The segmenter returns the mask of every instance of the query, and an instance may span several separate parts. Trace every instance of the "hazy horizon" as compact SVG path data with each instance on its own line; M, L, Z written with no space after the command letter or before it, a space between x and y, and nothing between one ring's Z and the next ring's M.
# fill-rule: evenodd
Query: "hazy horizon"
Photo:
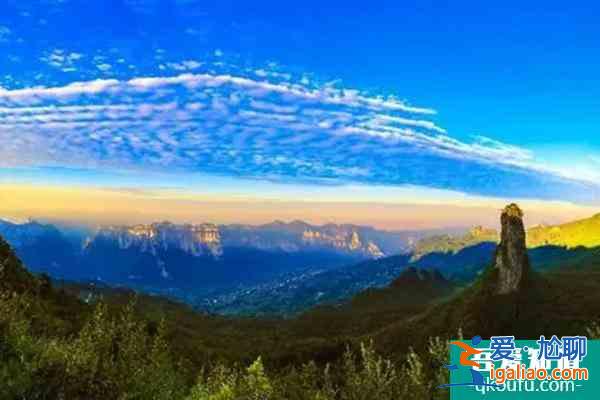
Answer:
M516 10L499 7L490 13L487 5L461 6L489 29L479 29L460 11L449 21L439 9L428 5L425 13L404 5L322 7L295 5L283 13L270 2L206 4L193 1L92 3L51 1L40 5L33 2L9 2L0 20L0 48L6 55L0 80L0 214L22 218L32 217L91 223L144 223L167 219L177 222L252 223L300 219L313 223L352 223L396 230L425 229L474 225L497 226L497 211L512 200L523 204L529 225L558 223L593 215L600 206L600 120L593 107L600 93L596 75L598 58L589 51L598 30L586 10L570 10L581 23L565 25L551 5L517 7L522 23L513 26L499 25ZM69 28L74 20L80 21L76 32ZM579 77L575 82L565 70ZM464 49L454 44L468 42Z
M300 220L314 225L335 224L350 224L368 226L389 231L468 228L479 225L494 228L499 228L499 211L511 201L502 199L470 199L471 201L417 204L413 203L341 201L296 201L277 199L224 199L190 196L186 199L154 197L141 192L89 189L82 190L61 188L19 187L0 192L0 217L22 220L30 219L52 223L97 226L146 224L165 221L181 224L213 223L218 225L237 224L260 225L278 221L289 222ZM525 211L525 222L527 226L559 224L590 217L598 213L596 207L587 207L561 202L545 202L522 200L518 202ZM38 198L44 198L45 208L39 205Z

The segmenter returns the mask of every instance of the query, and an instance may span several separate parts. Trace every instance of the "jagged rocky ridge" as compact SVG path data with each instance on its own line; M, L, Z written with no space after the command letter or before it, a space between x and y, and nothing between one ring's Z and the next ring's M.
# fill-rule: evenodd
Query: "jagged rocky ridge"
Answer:
M177 225L167 222L146 225L124 226L112 226L99 229L96 233L87 239L84 246L88 247L93 241L99 238L113 241L122 249L136 248L143 252L147 252L155 255L160 251L173 247L192 255L197 256L209 254L216 257L222 254L221 236L218 227L212 224L190 225Z
M370 258L377 258L385 255L381 248L369 234L373 229L349 225L337 225L313 226L297 220L288 224L280 222L259 226L237 225L228 225L218 226L213 224L187 225L176 225L168 222L131 226L116 226L100 228L95 235L87 239L86 246L97 238L112 239L123 249L136 247L145 252L156 254L157 250L174 247L196 256L205 255L220 256L226 247L248 247L263 250L272 250L288 252L298 252L308 248L313 249L317 248L343 252L360 254Z
M62 227L30 221L22 223L0 221L0 234L5 235L18 254L33 271L49 273L53 278L80 281L103 281L110 284L130 286L155 293L168 293L194 304L187 296L199 296L207 290L222 289L226 286L235 290L242 285L253 285L276 279L281 275L308 270L325 270L381 257L388 253L404 252L414 232L390 232L354 225L333 225L314 226L300 221L286 223L278 221L261 226L239 225L190 224L180 225L165 222L146 225L103 227L93 231L70 227Z
M418 255L407 254L409 239L415 235L401 237L393 233L352 225L333 225L315 226L299 221L287 223L277 221L263 226L235 225L177 225L166 223L126 227L120 226L102 229L90 236L83 250L85 262L72 264L56 251L58 240L49 240L57 230L48 225L43 239L36 243L26 234L37 235L44 226L33 222L22 225L12 225L7 232L21 244L30 243L29 253L17 248L20 256L26 253L25 261L39 271L38 265L57 265L55 276L62 277L65 265L76 265L75 274L67 275L67 279L101 279L107 282L139 287L152 293L172 295L203 309L234 314L242 310L259 312L266 307L275 313L301 310L324 301L338 301L346 299L367 288L384 287L389 284L407 268L415 267L421 270L439 271L444 278L467 283L480 275L485 267L495 263L500 234L494 229L475 227L461 236L439 235L420 241L415 251ZM596 217L554 227L534 227L527 231L526 244L543 243L538 247L529 250L531 265L536 271L554 267L549 261L562 268L568 260L580 260L579 254L572 250L545 246L548 241L561 243L583 229L588 241L593 241L600 229L600 217ZM364 243L373 242L386 254L396 249L404 254L390 257L378 257L365 251ZM35 255L46 257L36 262ZM210 294L201 288L211 287Z

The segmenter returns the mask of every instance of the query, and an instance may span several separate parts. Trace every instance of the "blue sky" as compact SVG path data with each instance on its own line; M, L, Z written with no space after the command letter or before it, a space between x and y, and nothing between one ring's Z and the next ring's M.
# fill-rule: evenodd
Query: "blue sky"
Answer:
M344 187L362 184L376 193L379 187L421 188L424 203L440 195L434 190L503 199L526 198L598 205L600 174L600 28L596 19L599 9L594 3L539 2L490 4L479 2L373 2L362 3L305 1L294 5L271 1L254 2L173 0L49 1L8 1L0 14L0 133L0 181L11 183L170 188L202 193L221 186L224 193L273 192L275 196L281 185L292 185L298 194L309 188L339 186L338 196L344 197Z

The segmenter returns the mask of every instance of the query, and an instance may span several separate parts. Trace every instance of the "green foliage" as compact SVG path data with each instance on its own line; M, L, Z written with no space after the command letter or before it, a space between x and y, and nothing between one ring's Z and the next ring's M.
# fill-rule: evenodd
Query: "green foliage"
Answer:
M403 371L403 378L412 384L404 386L409 389L402 398L409 399L445 399L449 395L446 391L438 389L438 386L449 382L449 375L448 371L444 366L447 362L449 353L448 342L440 339L439 337L429 338L427 350L424 354L420 355L411 349L407 357L407 363Z
M220 365L208 372L202 374L197 384L192 388L191 393L186 399L189 400L234 400L238 399L257 400L264 400L273 398L273 394L274 390L271 381L265 372L261 358L259 357L244 371L240 371Z
M0 361L0 382L2 382L2 395L15 398L24 397L34 384L34 376L37 369L38 351L40 349L34 338L27 334L31 326L28 321L24 319L22 313L29 308L27 301L20 296L5 293L0 298Z
M322 368L318 367L315 362L308 362L297 369L293 368L285 374L281 375L275 385L275 399L298 400L331 400L336 398L339 388L332 375L332 370L337 369L328 364Z
M109 315L105 305L99 304L91 318L77 335L71 338L50 337L35 335L26 315L35 299L27 295L4 295L0 300L0 326L2 330L0 377L4 383L1 395L17 398L38 399L55 398L78 399L170 399L182 398L184 385L176 365L172 360L165 337L164 327L160 327L156 333L150 336L144 323L133 315L133 304L114 316Z
M65 377L66 382L60 382L61 387L67 387L77 393L83 393L94 398L108 398L111 392L125 393L119 398L126 399L146 398L167 399L175 397L181 391L177 388L181 383L175 372L177 366L173 363L164 336L164 327L152 336L147 333L146 325L135 317L132 303L114 319L108 315L106 306L100 303L91 319L75 340L62 346L63 353L61 358L67 373Z
M235 399L237 389L240 379L239 373L234 369L228 368L222 365L218 365L209 372L203 371L201 374L197 384L191 389L191 393L185 400L226 400Z
M600 339L600 325L596 322L594 322L586 329L588 338L591 339Z
M344 357L342 365L343 379L343 385L340 391L340 399L345 400L365 400L373 398L384 399L388 399L399 398L400 393L398 389L399 376L396 368L393 363L378 356L375 351L372 344L368 345L361 344L359 360L357 360L352 352L347 351Z
M424 361L434 358L444 359L447 355L447 344L438 338L430 340L430 346L427 354L421 356L411 351L405 364L399 365L378 355L372 344L361 344L359 352L348 349L340 362L319 367L312 361L297 369L292 369L286 373L271 376L267 375L260 357L246 369L227 368L222 365L202 374L198 382L186 400L356 400L435 399L447 398L447 392L436 388L439 384L447 382L447 375L441 371L443 362L429 371L430 365Z
M446 356L446 343L438 339L431 340L428 353L420 355L411 351L405 363L397 364L378 355L373 344L361 345L357 352L348 349L339 362L320 366L313 361L295 368L269 373L260 356L246 368L219 364L203 369L195 385L190 389L180 365L174 361L168 344L165 324L161 323L156 329L150 329L147 323L136 317L134 302L115 313L103 303L97 304L94 311L78 333L72 337L54 337L36 334L29 315L35 308L36 297L28 295L5 294L0 297L0 378L3 382L0 398L53 399L178 400L352 400L414 398L433 398L437 382L445 377L438 371L430 371L430 358Z
M524 338L549 332L564 335L582 334L588 326L589 337L600 337L600 328L587 322L597 316L600 293L597 289L600 273L597 269L565 270L532 276L532 284L520 296L498 297L489 292L489 282L497 271L490 269L473 285L447 299L432 302L421 299L432 297L420 286L417 292L394 287L362 294L349 305L318 310L290 320L231 319L200 314L184 306L164 299L142 296L139 303L130 303L131 292L109 293L95 308L77 301L76 297L52 288L48 281L29 274L0 241L1 282L0 294L0 399L77 399L262 400L444 399L449 393L436 388L449 379L444 367L448 352L446 339L462 327L467 337L505 332ZM363 338L374 336L376 344L357 345ZM505 316L517 304L518 314Z

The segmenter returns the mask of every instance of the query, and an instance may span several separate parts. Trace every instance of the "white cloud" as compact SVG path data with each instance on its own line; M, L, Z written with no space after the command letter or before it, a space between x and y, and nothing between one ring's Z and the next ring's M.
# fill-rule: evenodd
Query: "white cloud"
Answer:
M95 94L109 89L109 88L118 86L120 82L116 80L96 80L84 82L76 82L65 86L48 88L44 87L36 87L12 90L0 90L0 104L10 104L22 105L40 103L47 99L56 98L61 98L86 94Z
M45 54L40 60L53 67L61 70L65 72L71 72L77 70L75 64L84 57L81 53L73 52L69 52L62 49L55 49L50 52Z
M334 105L354 107L366 107L375 110L403 111L408 113L423 114L434 114L435 110L424 108L412 107L392 98L361 96L355 92L328 88L320 89L311 89L294 83L271 83L267 81L258 81L243 77L228 75L192 74L183 74L172 77L146 77L134 78L124 82L100 79L86 82L76 82L63 87L35 89L20 89L2 93L0 100L4 97L21 98L41 96L56 96L78 94L82 94L106 89L110 86L120 85L124 89L133 88L149 90L172 85L183 85L191 89L195 87L218 87L224 85L230 85L235 86L242 90L252 91L256 96L263 96L274 93L292 97L304 101L310 101Z
M105 72L106 72L112 69L112 67L110 64L106 63L99 63L101 64L97 64L96 66L100 71Z
M294 113L298 111L299 107L295 106L281 106L270 103L252 99L250 102L251 107L259 110L270 111L276 113Z
M185 61L177 62L172 62L166 63L166 66L171 69L177 71L190 71L195 70L199 68L204 64L200 62L195 60L183 60Z
M0 42L4 42L8 41L9 37L12 35L12 31L8 27L0 25Z
M598 194L597 186L560 175L536 163L528 150L480 136L472 142L463 142L449 136L445 130L426 118L435 111L429 109L409 106L393 98L374 97L343 88L307 87L299 83L277 83L230 75L204 74L184 74L170 77L140 77L127 80L99 80L75 83L61 87L0 90L0 133L3 139L0 155L2 165L59 166L63 167L182 171L270 179L351 182L384 185L417 185L487 195L589 200Z

